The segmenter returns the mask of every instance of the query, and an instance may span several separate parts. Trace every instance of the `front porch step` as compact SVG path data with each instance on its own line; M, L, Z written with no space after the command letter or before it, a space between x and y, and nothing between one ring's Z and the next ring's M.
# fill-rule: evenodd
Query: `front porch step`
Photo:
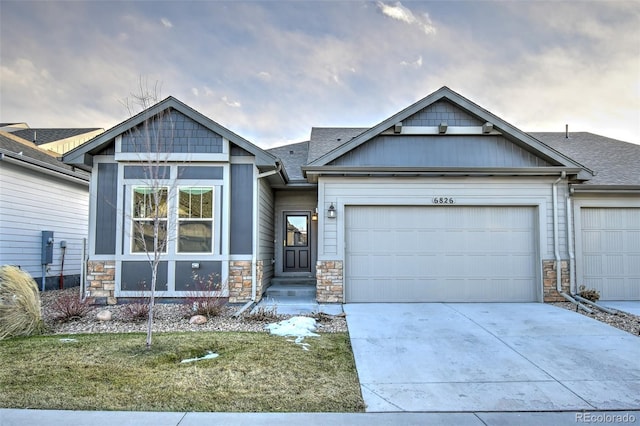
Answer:
M266 290L265 297L272 299L293 298L315 299L316 293L316 287L315 282L312 284L305 283L285 284L281 284L279 283L270 285Z

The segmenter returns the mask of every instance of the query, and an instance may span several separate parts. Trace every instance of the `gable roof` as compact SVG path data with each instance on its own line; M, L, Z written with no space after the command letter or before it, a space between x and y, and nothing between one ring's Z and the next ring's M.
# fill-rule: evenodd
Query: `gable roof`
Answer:
M100 128L29 128L25 129L13 130L11 133L28 141L33 142L38 145L41 145L93 132L103 129Z
M591 172L582 165L515 127L445 86L426 97L344 143L334 147L327 152L311 160L305 169L313 169L326 166L332 161L370 140L395 125L438 101L445 99L483 122L489 122L505 137L515 143L533 152L537 155L551 162L566 167L580 170L580 178L588 180L591 176ZM330 148L330 144L322 143L318 146Z
M89 174L83 171L77 169L62 162L52 155L40 149L34 144L9 133L0 131L0 159L4 161L8 161L19 165L32 168L35 167L44 172L48 171L56 173L61 177L68 177L86 182L89 180Z
M640 145L626 142L586 132L571 132L567 138L565 133L533 132L531 135L557 150L583 164L596 172L593 178L585 182L581 186L592 188L599 186L636 186L640 188Z
M169 96L165 99L99 135L82 145L66 153L63 158L64 163L77 165L81 167L92 166L92 156L104 149L118 136L139 125L166 110L171 109L179 112L225 138L255 156L258 167L277 168L278 159L274 156L241 137L173 97Z

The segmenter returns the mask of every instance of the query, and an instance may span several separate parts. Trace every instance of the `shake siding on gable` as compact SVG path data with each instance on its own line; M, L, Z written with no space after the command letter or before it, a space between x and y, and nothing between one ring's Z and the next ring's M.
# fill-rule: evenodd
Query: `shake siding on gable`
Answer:
M47 277L60 276L62 250L59 243L64 239L67 243L63 275L79 275L81 270L81 259L83 239L87 238L89 193L88 186L58 179L49 175L40 175L34 171L27 171L21 167L3 162L0 166L0 244L0 264L18 265L38 280L42 275L41 260L41 231L46 230L54 232L53 262L50 267Z
M344 253L344 205L417 205L432 206L432 197L437 196L453 197L457 206L471 205L478 206L536 206L538 210L538 231L540 243L539 251L541 259L554 259L552 185L554 178L465 178L334 178L324 177L319 182L320 205L326 211L332 201L338 208L338 218L334 220L324 218L323 223L319 260L341 259ZM560 254L563 260L568 257L566 239L566 184L562 183L558 185L558 202L559 244Z

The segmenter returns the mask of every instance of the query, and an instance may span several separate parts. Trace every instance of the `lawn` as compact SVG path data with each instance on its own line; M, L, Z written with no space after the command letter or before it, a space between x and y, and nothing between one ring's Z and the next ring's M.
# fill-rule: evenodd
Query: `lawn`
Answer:
M344 333L326 334L305 340L311 345L309 352L285 338L262 333L216 332L156 333L151 350L144 349L145 335L136 333L118 334L55 335L12 339L0 341L0 408L19 408L91 410L242 412L362 412L364 407L348 335ZM218 358L181 364L184 359L204 356L209 350L219 354Z

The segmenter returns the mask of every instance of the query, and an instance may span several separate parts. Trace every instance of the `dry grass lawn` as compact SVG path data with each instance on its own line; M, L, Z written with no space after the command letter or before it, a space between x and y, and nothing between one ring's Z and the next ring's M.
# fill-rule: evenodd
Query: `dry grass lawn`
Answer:
M200 332L195 333L161 333L154 335L154 344L151 350L144 349L144 334L98 334L17 338L0 341L0 408L21 408L88 410L183 411L226 412L362 412L364 407L348 335L344 333L326 334L305 340L312 345L308 352L284 338L263 333ZM218 352L219 358L181 364L184 359L203 356L208 351ZM64 337L77 341L63 341Z

